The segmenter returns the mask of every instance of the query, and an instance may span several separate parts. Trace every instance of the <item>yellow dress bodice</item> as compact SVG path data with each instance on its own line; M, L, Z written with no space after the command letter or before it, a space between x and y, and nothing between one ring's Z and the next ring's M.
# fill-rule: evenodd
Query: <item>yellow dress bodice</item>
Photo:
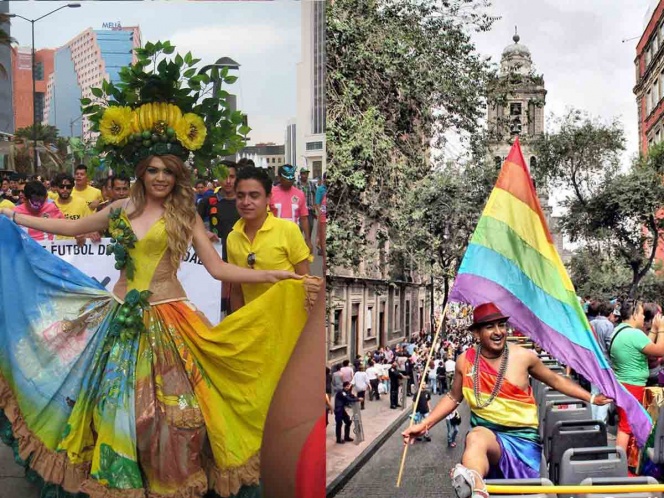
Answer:
M177 269L172 267L165 224L163 217L153 224L145 235L135 243L135 247L127 250L134 262L135 269L133 279L127 279L125 270L122 270L120 278L116 284L113 292L118 298L123 299L126 293L134 289L139 291L148 290L152 292L149 302L154 303L187 299L186 294L177 278ZM122 217L131 227L131 223L123 210Z

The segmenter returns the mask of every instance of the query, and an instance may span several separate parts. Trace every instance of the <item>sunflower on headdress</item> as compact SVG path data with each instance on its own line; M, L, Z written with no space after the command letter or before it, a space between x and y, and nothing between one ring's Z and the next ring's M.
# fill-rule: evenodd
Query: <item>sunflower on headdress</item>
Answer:
M101 88L91 88L92 98L81 98L82 111L91 122L90 130L101 134L95 146L98 158L114 170L131 174L137 164L151 155L174 155L188 161L203 173L208 172L217 158L234 154L245 145L245 137L250 130L241 111L230 109L228 92L222 91L220 85L233 83L236 78L228 74L228 68L208 65L198 69L200 61L187 52L184 56L174 53L175 47L168 41L147 42L144 47L135 49L136 63L119 69L117 82L104 81Z
M133 111L129 107L119 106L113 106L107 108L104 112L99 125L100 133L104 141L109 144L119 145L125 142L132 132Z
M187 148L193 151L201 148L205 141L207 130L203 119L199 116L193 113L185 113L176 128L176 135L179 141Z

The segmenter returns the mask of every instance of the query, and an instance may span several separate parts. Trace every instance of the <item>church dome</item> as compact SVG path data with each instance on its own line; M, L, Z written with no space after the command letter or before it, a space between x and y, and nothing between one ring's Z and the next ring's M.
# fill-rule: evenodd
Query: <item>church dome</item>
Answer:
M531 54L527 46L519 43L520 37L517 33L513 37L514 43L509 45L503 50L502 57L507 58L514 56L520 56L530 58Z

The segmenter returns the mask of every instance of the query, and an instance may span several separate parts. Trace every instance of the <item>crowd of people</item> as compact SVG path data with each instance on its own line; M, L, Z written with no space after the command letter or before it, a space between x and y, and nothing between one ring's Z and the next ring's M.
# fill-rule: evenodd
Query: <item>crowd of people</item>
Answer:
M458 497L487 497L484 480L487 476L495 478L539 477L541 447L537 408L529 380L534 378L565 394L591 403L593 419L609 424L610 407L614 406L618 420L615 444L628 451L635 448L629 417L625 410L603 394L599 388L568 367L565 376L555 374L539 360L547 354L536 344L533 351L506 341L509 335L522 336L508 325L508 318L491 302L476 308L455 304L449 307L444 335L427 369L426 387L421 394L412 426L403 433L405 442L430 441L430 428L444 419L447 425L448 447L455 447L460 420L458 406L465 400L473 413L470 430L465 436L465 449L461 462L450 473ZM616 378L635 398L643 403L645 386L664 386L664 321L661 304L626 298L605 301L586 298L581 303L600 348ZM348 442L352 420L345 411L350 403L365 404L389 392L391 408L399 408L399 389L404 386L407 395L414 396L431 347L432 333L422 333L415 342L381 348L356 357L352 363L348 360L328 371L328 410L335 413L337 443ZM431 394L444 395L435 407L431 406ZM347 431L342 439L342 425ZM513 408L512 416L504 415Z
M415 399L431 348L435 347L429 367L426 371L425 389L420 397L415 414L416 421L428 416L432 395L442 395L449 392L453 383L456 361L473 343L473 338L467 327L469 307L454 304L449 307L446 333L443 339L433 346L433 333L421 331L412 341L379 348L357 356L353 361L345 360L331 368L326 368L326 415L334 414L336 443L341 444L354 440L350 436L352 420L347 410L352 403L358 403L363 411L367 402L379 401L382 396L388 397L390 409L400 409L404 388L406 396ZM448 416L448 447L455 447L461 415L455 411ZM428 432L418 440L431 441Z
M49 179L44 176L9 173L0 178L0 208L16 209L17 213L44 218L67 219L80 219L102 210L115 201L128 198L132 180L124 174L110 175L96 181L90 181L87 167L81 163L75 169L74 176L62 171ZM315 244L317 255L324 257L327 215L327 190L324 173L320 181L309 180L309 168L299 168L299 178L295 180L295 166L284 165L279 168L277 176L265 172L271 186L269 209L275 217L292 221L300 226L307 247L314 253L311 237L317 225ZM203 220L209 237L212 241L221 243L224 260L228 261L226 253L226 240L240 216L236 203L235 182L238 169L255 166L251 159L241 158L238 162L222 160L228 174L223 178L197 178L194 183L196 208ZM29 228L30 236L36 240L68 239L72 237L58 236ZM75 237L78 243L83 244L87 238L97 243L103 234L91 233Z

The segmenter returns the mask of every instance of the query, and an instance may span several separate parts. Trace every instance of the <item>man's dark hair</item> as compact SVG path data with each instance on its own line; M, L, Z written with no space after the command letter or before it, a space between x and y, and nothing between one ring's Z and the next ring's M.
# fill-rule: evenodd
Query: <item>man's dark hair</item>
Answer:
M342 362L342 363L344 367L349 366L349 362L350 363L348 359L347 359Z
M242 158L238 160L237 165L240 167L255 167L255 165L254 161L248 158Z
M129 177L125 174L124 173L120 173L112 176L109 179L111 188L115 187L114 186L115 181L120 181L125 182L129 185L130 185L130 181Z
M643 305L644 315L644 321L648 321L648 322L652 321L659 311L659 307L658 307L657 303L647 303Z
M229 160L220 160L218 164L226 166L228 168L234 168L237 170L239 165L237 162Z
M601 304L601 302L597 300L592 300L588 308L588 315L595 316L599 315L599 311Z
M246 166L238 169L236 177L235 186L236 190L240 181L245 180L253 179L261 183L264 188L266 195L271 195L272 184L268 175L265 170L258 168L250 166Z
M629 320L639 307L642 303L639 301L631 298L623 301L620 306L620 313L621 321L625 321Z
M87 174L87 168L84 164L80 164L76 166L75 171L84 170L85 170Z
M598 314L601 316L605 317L609 317L613 312L615 308L614 304L613 306L609 301L602 301L599 305Z
M72 176L69 173L63 172L57 174L53 180L53 182L57 187L61 187L63 181L67 180L68 181L73 185L74 184L74 180Z
M352 384L348 381L344 381L343 384L343 388L349 387Z
M24 192L25 198L29 200L35 197L47 197L47 190L45 186L39 181L31 181L25 184Z
M195 183L195 186L197 186L201 184L204 186L206 185L206 181L202 179L197 179Z

